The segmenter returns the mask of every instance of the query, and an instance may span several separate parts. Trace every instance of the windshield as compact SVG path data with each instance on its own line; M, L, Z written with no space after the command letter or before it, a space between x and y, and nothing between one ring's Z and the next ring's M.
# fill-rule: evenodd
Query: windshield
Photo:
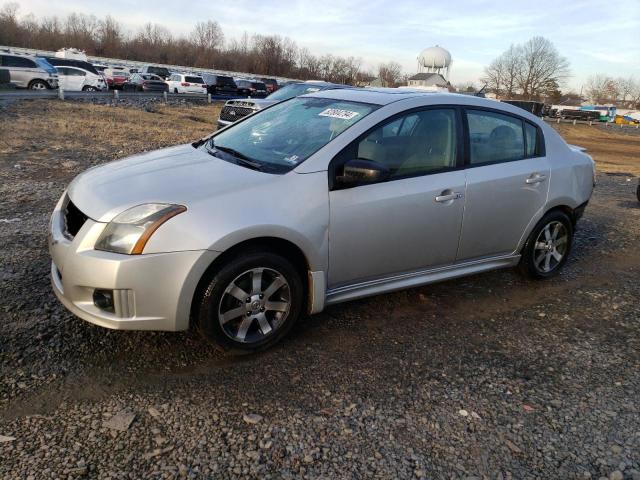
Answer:
M36 64L41 68L48 72L48 73L53 74L57 73L57 72L56 68L52 65L45 59L40 57L36 57L35 60Z
M314 93L323 89L317 85L301 83L298 84L291 84L281 88L267 97L270 100L284 101L294 97L309 93Z
M379 106L342 100L308 97L299 97L276 105L249 117L245 120L224 130L207 141L205 145L209 153L229 161L235 161L229 156L257 164L259 170L281 173L292 169L378 107ZM238 161L243 165L249 162Z

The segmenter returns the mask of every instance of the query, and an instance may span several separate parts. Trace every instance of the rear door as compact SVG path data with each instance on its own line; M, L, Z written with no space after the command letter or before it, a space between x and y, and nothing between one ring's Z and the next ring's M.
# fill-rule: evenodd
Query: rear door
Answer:
M65 91L70 90L69 85L69 68L67 67L57 66L56 69L58 76L59 88Z
M40 71L39 70L34 62L28 58L10 55L3 55L3 66L8 68L10 70L11 82L15 84L16 86L25 88L29 86L29 84L32 79L43 75L38 75L35 73Z
M71 67L67 67L67 85L67 89L71 91L81 91L84 85L86 73L82 70L77 68Z
M464 206L465 172L461 167L461 121L456 108L439 107L405 113L381 124L351 144L332 161L329 175L338 175L344 162L357 158L374 161L387 167L392 175L388 181L342 189L335 189L330 192L329 269L329 288L426 268L452 264L456 256Z
M487 109L466 109L466 118L469 136L469 155L467 169L467 194L458 260L464 261L514 253L525 230L534 217L546 204L549 188L550 165L546 155L541 131L537 126L517 116Z

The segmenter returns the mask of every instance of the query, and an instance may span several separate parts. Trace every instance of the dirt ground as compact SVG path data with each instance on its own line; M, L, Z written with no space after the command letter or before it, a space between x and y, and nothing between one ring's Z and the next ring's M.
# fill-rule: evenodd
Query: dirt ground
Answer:
M550 123L563 136L568 143L585 147L597 163L598 170L602 172L617 173L626 173L631 175L640 176L640 130L633 127L621 127L613 125L606 127L602 125L594 126L583 124L574 125Z
M585 126L559 125L568 142L587 147L598 163L598 186L575 235L574 251L560 276L545 282L529 281L508 269L338 305L300 322L279 346L262 354L241 358L225 357L192 332L174 333L108 331L77 319L60 306L50 289L46 234L49 214L68 182L85 168L133 153L197 139L213 130L218 106L152 106L133 108L42 101L24 102L0 109L0 428L0 478L306 478L625 479L640 480L640 204L635 198L635 175L640 175L640 136Z

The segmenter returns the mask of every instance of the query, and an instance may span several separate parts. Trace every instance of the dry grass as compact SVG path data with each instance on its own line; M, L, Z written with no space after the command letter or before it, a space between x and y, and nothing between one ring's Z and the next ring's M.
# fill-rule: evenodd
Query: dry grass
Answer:
M32 101L13 104L0 117L0 130L3 134L0 144L0 159L30 163L39 163L72 160L86 165L122 157L126 155L192 141L202 137L214 130L220 106L216 104L177 106L154 105L152 112L139 108L129 108L55 101Z
M595 159L598 171L612 173L629 173L640 177L640 134L636 132L630 132L626 134L620 131L620 127L613 126L606 130L595 126L563 124L552 124L568 143L577 145L587 148L588 153Z

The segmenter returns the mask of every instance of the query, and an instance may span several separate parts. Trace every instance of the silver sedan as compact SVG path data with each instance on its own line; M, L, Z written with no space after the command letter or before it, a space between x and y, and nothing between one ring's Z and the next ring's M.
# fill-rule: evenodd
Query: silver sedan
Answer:
M51 273L54 292L65 306L82 319L109 328L177 331L193 326L226 350L253 351L270 346L282 338L300 317L321 311L330 304L514 265L529 276L540 280L557 274L570 254L574 230L594 187L594 162L581 148L570 146L540 119L511 105L481 98L398 89L321 91L285 101L244 119L197 142L134 156L85 171L71 183L53 211L50 228Z

